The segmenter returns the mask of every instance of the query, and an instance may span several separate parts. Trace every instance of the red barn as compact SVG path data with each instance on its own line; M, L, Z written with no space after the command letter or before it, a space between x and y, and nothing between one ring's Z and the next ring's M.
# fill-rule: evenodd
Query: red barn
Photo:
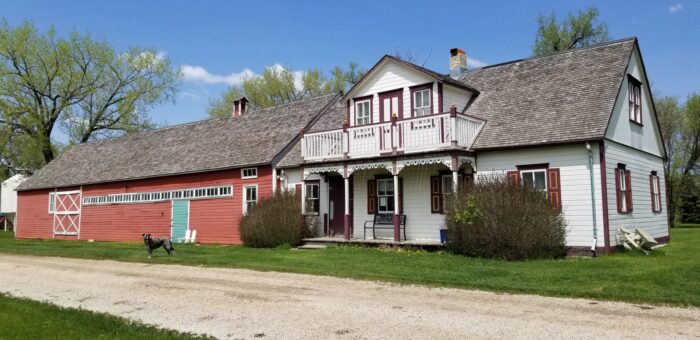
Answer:
M235 103L232 117L206 120L74 146L28 179L19 187L16 235L20 238L47 238L110 241L140 241L142 233L173 237L176 241L184 238L187 230L197 230L197 242L240 244L239 222L244 213L261 198L269 196L281 185L276 166L299 140L301 131L308 128L337 101L337 95L326 95L270 108L245 112L245 100Z

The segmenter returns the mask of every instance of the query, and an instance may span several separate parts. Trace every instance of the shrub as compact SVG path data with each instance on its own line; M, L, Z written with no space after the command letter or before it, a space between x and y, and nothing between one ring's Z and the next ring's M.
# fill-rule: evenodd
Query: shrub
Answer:
M261 199L242 219L240 225L240 230L243 243L247 246L254 247L277 247L283 245L288 245L293 247L299 245L304 237L310 236L310 231L302 220L301 215L301 203L298 197L292 191L278 191L272 197Z
M521 260L537 258L551 258L565 256L565 222L560 211L554 209L543 193L532 188L509 185L502 176L482 176L477 183L461 190L456 194L449 210L445 217L445 223L447 227L447 248L455 253L470 256L511 260Z

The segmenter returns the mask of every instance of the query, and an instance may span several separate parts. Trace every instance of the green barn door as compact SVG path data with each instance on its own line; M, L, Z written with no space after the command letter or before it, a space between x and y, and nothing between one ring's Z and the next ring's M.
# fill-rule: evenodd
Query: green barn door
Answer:
M189 222L189 200L173 200L172 203L172 220L171 224L172 228L171 233L171 239L175 242L182 242L184 241Z

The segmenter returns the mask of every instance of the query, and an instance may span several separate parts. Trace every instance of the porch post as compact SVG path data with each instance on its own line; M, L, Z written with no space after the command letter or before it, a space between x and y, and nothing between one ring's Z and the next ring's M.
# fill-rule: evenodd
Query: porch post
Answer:
M300 195L301 201L301 212L302 216L306 215L306 187L305 182L303 179L301 182L301 191Z
M273 195L277 190L277 170L274 166L272 169L272 189Z
M393 174L394 190L394 214L393 218L394 230L394 242L400 242L400 220L401 218L400 213L400 209L399 205L400 199L399 194L400 196L399 185L399 179L398 174Z
M459 179L458 174L458 170L452 170L453 189L453 193L456 194L458 190L459 185L458 180Z
M349 177L346 172L344 179L344 236L347 241L351 238L350 213L350 184Z

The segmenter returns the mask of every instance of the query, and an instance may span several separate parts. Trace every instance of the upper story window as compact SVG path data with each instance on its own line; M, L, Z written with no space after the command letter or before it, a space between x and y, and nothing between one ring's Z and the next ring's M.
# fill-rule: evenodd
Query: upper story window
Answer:
M257 168L246 168L241 170L241 178L244 179L248 179L257 178Z
M641 86L641 82L634 78L630 76L628 77L629 91L629 116L630 120L638 124L642 124L642 109Z
M54 192L50 192L49 194L48 209L48 213L54 213L55 211L55 194Z
M416 89L412 91L413 95L413 116L418 117L427 115L431 114L430 110L431 106L430 99L431 101L430 87L423 87L425 88Z
M372 100L368 99L361 100L355 101L355 125L365 125L371 123L371 101Z

